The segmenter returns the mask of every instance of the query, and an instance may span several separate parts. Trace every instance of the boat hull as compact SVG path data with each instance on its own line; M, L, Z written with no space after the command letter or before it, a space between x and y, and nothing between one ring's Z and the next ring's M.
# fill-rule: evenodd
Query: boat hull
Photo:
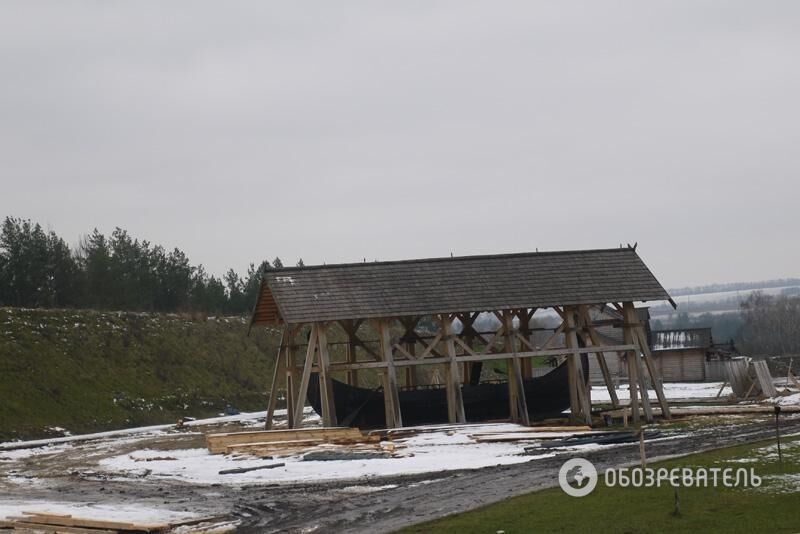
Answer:
M361 428L385 428L385 417L384 398L382 390L357 387L333 380L333 393L337 419L340 426L353 426ZM533 421L552 417L559 417L570 405L567 365L565 361L544 376L523 380L529 416ZM448 422L447 394L444 387L402 390L398 393L404 427ZM462 395L467 422L476 422L509 418L509 404L508 383L502 382L471 385L462 385ZM321 405L318 374L311 373L307 399L317 413L321 415ZM583 376L588 377L588 358L582 355Z

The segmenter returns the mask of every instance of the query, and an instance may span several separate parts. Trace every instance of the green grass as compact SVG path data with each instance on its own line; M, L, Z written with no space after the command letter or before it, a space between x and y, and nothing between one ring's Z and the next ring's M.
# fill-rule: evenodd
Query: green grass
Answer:
M229 405L243 411L264 409L274 355L279 337L278 331L256 328L248 338L246 320L238 318L207 319L202 317L124 313L104 313L81 310L26 310L2 308L0 312L0 440L39 437L58 433L50 427L62 427L74 433L150 424L175 422L181 416L203 417L217 414Z
M689 467L754 468L756 475L763 477L760 488L679 488L680 513L675 515L674 490L668 483L659 488L635 488L605 487L602 477L593 493L583 498L569 497L558 488L544 490L514 498L469 512L410 527L402 532L479 532L492 533L565 532L623 533L700 532L751 533L760 532L800 532L800 436L783 440L784 464L778 464L773 441L728 448L651 465L656 468Z

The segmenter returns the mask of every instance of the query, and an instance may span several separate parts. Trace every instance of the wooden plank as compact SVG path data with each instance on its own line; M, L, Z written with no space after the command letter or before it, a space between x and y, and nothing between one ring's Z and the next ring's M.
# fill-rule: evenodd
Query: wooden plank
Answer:
M52 525L18 520L16 521L8 521L0 522L0 527L12 528L16 531L37 532L50 532L74 534L115 534L119 532L119 529L107 529L89 528L73 527L61 525Z
M335 439L359 439L362 435L358 428L346 428L336 427L334 428L314 428L243 432L210 434L206 435L206 440L209 451L213 454L224 452L228 446L249 443L277 442L295 439L314 439L324 441Z
M219 475L235 474L239 474L259 470L276 468L285 466L285 463L281 462L276 463L268 464L250 467L223 469L218 472Z
M768 397L776 397L778 394L777 390L774 385L773 379L767 365L766 361L762 360L752 362L763 394Z
M151 532L169 528L169 523L155 523L149 522L141 523L133 521L123 521L103 520L77 517L69 515L58 514L54 514L43 512L23 512L27 515L23 517L12 518L16 521L22 521L38 525L41 527L55 527L55 530L59 530L63 527L68 527L80 529L90 529L95 532L98 529L106 529L111 532L121 530L129 530Z

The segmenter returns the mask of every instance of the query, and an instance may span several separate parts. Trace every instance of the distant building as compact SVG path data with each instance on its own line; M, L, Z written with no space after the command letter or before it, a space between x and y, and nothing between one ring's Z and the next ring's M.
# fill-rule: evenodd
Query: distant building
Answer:
M657 330L652 332L652 338L651 349L655 363L664 381L716 381L725 379L725 372L721 363L738 353L732 341L722 344L715 344L712 336L711 328L685 328L681 329Z
M721 381L726 377L722 362L737 354L736 349L731 342L723 344L714 344L710 328L696 328L651 330L649 324L650 316L648 307L636 308L639 321L643 323L655 365L663 382ZM596 330L606 345L624 345L622 319L616 310L607 308L602 311L594 311L592 319ZM605 358L612 378L616 381L627 379L627 367L617 353L606 353ZM600 385L604 383L602 373L596 358L589 357L591 384Z
M653 338L651 348L655 364L660 373L663 380L667 382L700 381L706 380L706 361L713 345L712 337L710 328L686 328L684 329L656 330L652 332Z

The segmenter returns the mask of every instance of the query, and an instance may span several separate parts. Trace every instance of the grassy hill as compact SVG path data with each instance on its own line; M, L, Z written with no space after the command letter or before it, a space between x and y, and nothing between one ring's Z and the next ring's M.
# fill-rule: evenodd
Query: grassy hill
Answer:
M175 422L181 416L203 417L218 414L229 405L243 411L264 409L274 355L280 338L277 330L256 329L247 337L247 320L240 318L215 318L129 313L97 312L81 310L40 310L0 308L0 440L37 437L60 433L59 427L73 433L111 429L138 425Z

